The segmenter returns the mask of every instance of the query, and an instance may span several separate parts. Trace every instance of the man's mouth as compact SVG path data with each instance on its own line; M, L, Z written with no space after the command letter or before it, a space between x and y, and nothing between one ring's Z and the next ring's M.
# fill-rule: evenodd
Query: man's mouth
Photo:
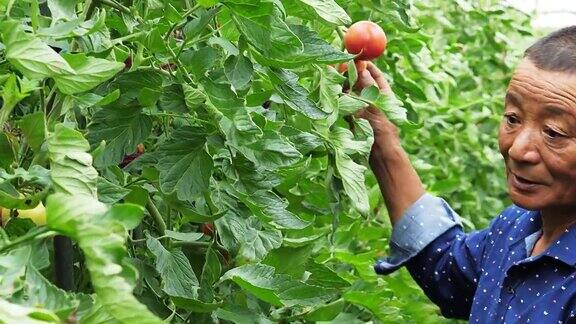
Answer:
M517 175L513 173L512 172L512 176L516 177L517 181L521 183L528 184L539 184L538 182L534 181L528 179Z
M523 177L519 176L512 172L510 172L509 180L510 184L519 190L524 191L531 191L536 189L541 183L537 181Z

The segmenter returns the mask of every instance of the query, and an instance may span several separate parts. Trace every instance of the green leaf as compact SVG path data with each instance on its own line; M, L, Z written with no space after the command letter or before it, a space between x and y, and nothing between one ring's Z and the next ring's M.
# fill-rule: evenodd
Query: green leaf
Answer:
M382 292L349 291L344 294L344 299L349 302L366 308L372 312L378 318L383 321L397 321L402 319L401 312L397 307L388 306L389 298L382 296Z
M26 270L26 286L27 299L20 301L22 305L32 306L42 305L43 308L53 311L56 314L62 319L66 319L79 307L79 301L71 294L57 287L43 277L41 273L32 266L30 264Z
M337 151L335 155L335 165L343 184L344 189L352 204L360 213L365 214L369 212L369 208L368 196L366 187L364 173L367 168L356 163L347 155L341 152Z
M92 156L88 153L89 147L88 143L78 131L66 127L58 123L55 129L48 139L48 150L51 168L51 172L50 176L54 187L59 192L78 195L86 195L92 197L96 197L96 187L98 174L92 166Z
M108 86L109 90L120 90L121 95L117 103L118 106L132 105L132 101L145 96L149 102L155 102L160 98L163 82L163 78L161 73L156 70L139 70L123 73L121 74Z
M38 165L33 165L27 171L21 168L15 169L13 174L9 174L0 169L0 206L10 209L30 209L36 207L42 199L46 196L50 182L50 174L51 172ZM25 194L20 193L17 188L27 193Z
M301 25L289 25L291 30L300 40L303 44L303 51L294 52L286 51L281 52L274 56L267 55L254 52L253 53L257 61L264 65L273 67L290 68L297 68L307 64L327 64L348 61L355 57L338 50L321 38L317 33L305 26Z
M320 100L320 109L329 114L335 111L339 111L339 97L342 92L342 82L344 81L344 77L339 74L335 69L326 67L320 70L320 82L319 86Z
M252 63L249 59L242 55L238 55L236 56L231 56L225 61L224 68L225 73L227 78L232 85L236 89L243 89L250 81L252 77L253 69Z
M204 236L202 233L192 232L188 233L176 232L170 230L166 230L165 232L165 236L173 239L178 241L187 242L194 242L198 241Z
M233 14L233 19L238 29L251 45L258 49L264 56L271 57L280 56L285 53L301 53L303 50L303 45L299 38L294 34L283 20L281 11L276 3L266 1L257 0L249 2L233 1L227 1L226 4Z
M306 320L315 322L320 321L331 321L344 311L345 302L342 298L337 300L328 304L318 306L307 314L305 315Z
M170 251L163 247L161 243L156 239L149 236L146 242L148 248L154 255L156 259L155 266L162 279L162 288L169 296L178 297L189 299L196 299L198 295L199 283L187 258L182 251L178 249L174 249Z
M279 275L275 274L274 268L263 264L248 264L232 269L227 272L221 277L220 281L231 280L260 299L276 306L313 305L331 298L334 292L330 290L304 283L293 279L286 275Z
M188 112L187 105L187 101L193 102L194 99L190 99L192 95L189 90L186 98L183 90L183 86L179 84L173 84L164 87L161 95L159 101L159 107L163 110L178 113L184 113ZM184 86L188 86L185 83ZM199 105L201 102L198 102Z
M3 132L0 132L0 168L9 169L15 159L16 154L14 146L8 135Z
M160 156L159 163L157 167L160 172L160 185L163 192L168 193L176 192L179 199L184 200L190 200L206 191L208 188L213 166L213 161L211 157L204 148L205 134L205 130L191 127L185 127L174 131L171 140L164 144L159 151Z
M47 219L49 228L66 235L75 240L83 251L94 289L105 311L121 322L162 323L162 321L156 317L132 295L133 283L136 278L135 270L124 262L127 255L125 242L127 234L127 229L121 220L130 219L140 219L143 215L143 208L133 205L127 209L122 207L110 209L95 199L84 195L69 195L57 193L47 197Z
M317 105L308 98L309 94L307 90L298 83L298 76L294 73L287 70L279 69L270 69L268 75L272 81L276 90L285 103L294 110L312 119L321 119L326 118L328 114L316 106Z
M92 121L88 126L88 131L87 138L92 145L97 145L102 141L106 141L106 146L102 155L96 159L95 164L99 166L109 166L119 164L125 155L132 154L135 150L137 145L144 142L150 134L152 127L152 118L146 115L142 114L141 108L133 106L125 107L114 107L108 106L97 111L94 115Z
M100 177L98 179L97 186L98 198L101 202L109 204L115 203L119 201L129 194L131 190L118 185L111 182L104 178Z
M31 89L26 89L22 81L18 82L18 80L14 74L8 76L2 89L2 98L3 102L0 111L0 126L3 126L10 116L17 103L28 96L27 92ZM21 87L18 87L18 83L20 83Z
M43 112L37 112L24 116L20 121L20 127L26 137L31 148L34 152L39 153L41 146L45 140L45 120Z
M288 207L288 203L284 201L279 197L270 191L260 191L256 192L253 192L247 195L243 195L239 198L252 210L254 214L261 218L262 221L269 223L280 229L302 229L310 225L310 223L303 220L296 215L285 209Z
M63 57L76 72L72 74L62 74L54 76L57 88L64 94L73 94L87 91L108 80L113 77L117 73L124 68L124 64L119 62L115 62L87 56L84 54L66 54Z
M0 299L0 320L6 323L36 324L55 323L61 323L61 321L56 314L44 309L33 307L25 307Z
M2 39L6 49L5 56L11 64L23 73L28 79L40 79L65 74L75 74L74 69L57 53L47 45L24 31L20 22L12 20L3 22L0 26L2 33Z
M352 20L344 10L333 0L299 0L300 2L313 8L318 15L327 22L328 22L337 26L347 25L351 24Z
M259 221L254 216L246 219L242 218L237 212L229 210L224 216L216 221L215 224L221 237L222 243L228 250L233 251L238 250L240 255L249 260L260 260L265 257L269 251L280 247L282 240L281 231L264 229Z
M47 0L47 4L50 11L53 23L63 19L64 20L73 20L77 17L75 9L76 5L76 1L72 0Z
M221 308L215 311L214 314L216 316L220 319L231 322L237 324L251 324L255 323L262 324L271 324L276 323L268 319L262 314L255 313L254 311L247 309L243 309L236 307L232 307L228 306L225 308Z
M299 161L303 157L300 153L289 141L279 134L271 131L266 131L263 136L253 143L241 145L237 145L236 147L246 158L254 163L257 167L261 167L265 169L272 170L291 165Z
M406 109L402 107L402 103L392 94L387 95L382 93L376 86L370 86L372 87L364 88L362 91L360 99L371 105L376 107L383 111L390 120L397 123L402 123L407 122L407 114Z
M7 253L0 255L0 296L7 298L16 292L23 288L24 283L22 279L25 274L26 268L31 256L31 246L24 246L10 250Z

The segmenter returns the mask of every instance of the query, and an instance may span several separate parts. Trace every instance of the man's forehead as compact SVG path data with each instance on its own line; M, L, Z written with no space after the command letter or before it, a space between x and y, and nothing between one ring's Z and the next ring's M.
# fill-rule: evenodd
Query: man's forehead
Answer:
M558 117L568 115L573 118L576 118L576 74L573 75L567 72L557 72L541 70L535 66L528 60L524 60L518 67L511 80L505 100L507 104L510 104L521 109L530 102L538 102L539 112L543 116Z
M516 69L513 75L512 79L531 79L535 82L557 83L571 87L576 91L576 72L551 71L545 70L536 67L528 58L524 58L520 63Z

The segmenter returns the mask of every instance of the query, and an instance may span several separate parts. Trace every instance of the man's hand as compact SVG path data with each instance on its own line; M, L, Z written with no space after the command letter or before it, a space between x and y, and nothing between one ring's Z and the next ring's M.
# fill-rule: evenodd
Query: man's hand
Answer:
M379 110L375 107L369 107L357 113L357 117L363 118L369 121L374 132L374 142L370 157L370 165L378 181L392 225L398 221L408 207L424 194L424 188L406 153L402 148L396 126ZM358 80L354 87L356 92L373 85L377 85L381 92L387 95L392 95L391 88L381 72L373 63L368 62L366 70L359 72Z
M372 151L373 155L378 153L379 146L384 145L386 141L395 141L394 144L399 145L398 132L396 126L388 120L388 118L379 110L375 107L369 107L362 110L356 114L356 117L363 118L369 121L374 131L375 143ZM359 73L357 82L354 87L355 90L360 91L365 88L374 85L378 86L382 93L389 95L393 95L390 86L385 78L383 73L371 62L367 62L366 69L360 72Z
M391 89L382 72L373 63L368 61L366 65L366 69L358 72L358 79L353 89L360 91L365 88L370 86L375 85L385 94L391 94Z

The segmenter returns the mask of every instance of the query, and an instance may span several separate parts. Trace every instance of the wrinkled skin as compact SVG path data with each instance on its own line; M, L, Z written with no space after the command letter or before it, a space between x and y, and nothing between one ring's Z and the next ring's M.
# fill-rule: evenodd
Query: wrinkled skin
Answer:
M542 217L542 234L535 245L531 255L537 255L543 252L573 224L576 223L576 73L547 71L539 69L529 59L524 59L517 69L510 83L506 97L504 114L499 133L499 143L500 151L505 161L509 195L514 203L527 209L540 210Z
M542 211L543 215L557 218L576 219L576 73L543 71L537 68L526 58L518 67L510 83L506 99L504 114L499 133L499 147L506 164L509 194L514 203L528 209Z

